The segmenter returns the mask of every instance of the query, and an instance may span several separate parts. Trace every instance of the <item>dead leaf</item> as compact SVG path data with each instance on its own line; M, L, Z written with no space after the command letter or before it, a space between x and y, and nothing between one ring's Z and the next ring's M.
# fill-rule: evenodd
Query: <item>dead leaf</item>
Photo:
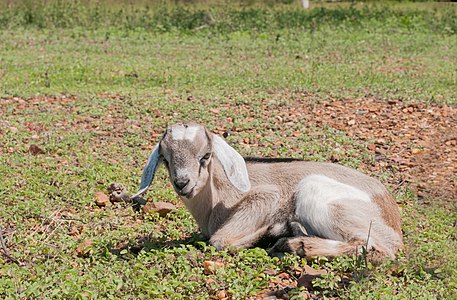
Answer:
M220 111L218 110L220 109L210 108L209 111L216 115L218 115Z
M93 242L93 240L89 239L90 240L86 240L77 247L75 251L78 257L88 257L93 249L89 246L91 246Z
M267 275L268 275L272 276L277 274L277 271L273 269L272 270L271 268L266 270L263 272Z
M69 229L68 235L72 236L76 236L80 234L81 234L82 230L83 232L83 227L81 226L77 226L73 225L72 227L71 225L70 231Z

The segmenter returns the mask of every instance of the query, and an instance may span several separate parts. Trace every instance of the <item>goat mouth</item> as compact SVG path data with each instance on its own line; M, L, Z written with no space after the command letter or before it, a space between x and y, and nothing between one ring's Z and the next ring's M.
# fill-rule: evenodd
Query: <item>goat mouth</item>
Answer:
M175 190L180 197L183 197L189 199L194 193L195 189L197 185L197 183L196 183L190 188L187 187L187 186L182 189L177 189L175 185L173 185L175 189Z
M191 196L194 190L194 187L192 188L187 192L185 192L182 190L178 191L178 193L181 197L188 198Z
M188 197L191 192L189 192L185 193L181 191L180 193L179 191L179 195L183 197L186 197L187 199L187 195Z

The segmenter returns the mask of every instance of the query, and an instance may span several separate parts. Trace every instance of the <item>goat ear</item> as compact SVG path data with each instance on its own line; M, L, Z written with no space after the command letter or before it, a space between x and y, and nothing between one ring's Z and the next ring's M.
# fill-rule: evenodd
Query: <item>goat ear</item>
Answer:
M141 195L144 194L151 184L154 178L155 173L159 165L160 161L160 152L159 154L160 147L160 143L155 146L155 147L149 157L143 172L139 191L134 195L131 197L132 199Z
M245 162L242 156L234 149L230 146L220 137L214 134L213 135L213 149L216 156L218 158L222 165L225 173L230 182L239 190L242 192L248 192L251 188L248 174Z

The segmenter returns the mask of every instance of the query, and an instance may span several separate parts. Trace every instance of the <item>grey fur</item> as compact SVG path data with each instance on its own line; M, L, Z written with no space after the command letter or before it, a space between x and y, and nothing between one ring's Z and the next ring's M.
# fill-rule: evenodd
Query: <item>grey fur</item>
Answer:
M386 189L379 181L352 169L336 164L291 160L279 161L259 159L248 159L244 161L239 154L219 137L211 133L202 126L191 123L170 126L148 160L142 179L139 195L145 192L153 180L154 174L160 162L165 161L174 188L196 220L203 234L209 239L210 243L219 249L232 246L242 248L250 247L267 237L276 242L270 252L275 255L287 251L304 257L349 255L360 253L361 248L368 245L369 257L374 263L393 256L402 246L402 235L400 227L400 217L397 206ZM304 221L308 216L297 211L297 205L303 195L311 195L312 191L307 191L299 188L309 186L301 181L314 175L320 175L358 190L371 199L364 202L354 196L327 203L325 207L329 211L321 216L313 215L315 222ZM320 227L321 221L325 223L326 229ZM311 199L319 204L320 198Z

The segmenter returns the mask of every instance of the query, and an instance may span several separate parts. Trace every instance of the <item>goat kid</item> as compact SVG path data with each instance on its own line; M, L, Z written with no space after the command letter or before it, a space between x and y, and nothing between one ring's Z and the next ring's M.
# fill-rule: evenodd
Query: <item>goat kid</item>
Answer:
M139 192L132 197L143 195L151 184L158 166L162 163L167 167L173 187L197 222L202 232L217 249L228 247L247 248L266 240L276 241L269 253L276 256L288 252L304 257L322 256L359 255L364 247L368 252L368 259L377 264L386 258L392 259L402 246L401 220L397 205L387 190L379 181L352 169L337 164L280 159L244 158L220 137L210 132L203 126L193 123L180 123L168 127L162 138L151 153L143 172Z

